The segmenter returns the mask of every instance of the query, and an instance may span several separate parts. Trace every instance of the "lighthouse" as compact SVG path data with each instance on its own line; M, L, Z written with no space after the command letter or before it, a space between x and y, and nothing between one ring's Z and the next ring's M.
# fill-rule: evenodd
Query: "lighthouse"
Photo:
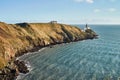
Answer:
M86 30L91 28L86 24L85 29L86 27Z

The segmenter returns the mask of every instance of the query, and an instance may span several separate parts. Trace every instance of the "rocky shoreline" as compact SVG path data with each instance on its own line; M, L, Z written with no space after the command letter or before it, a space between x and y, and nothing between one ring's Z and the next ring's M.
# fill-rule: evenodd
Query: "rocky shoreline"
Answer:
M28 67L25 64L27 64L25 62L18 59L18 60L15 59L8 64L8 66L5 67L4 69L0 70L0 80L16 80L18 75L21 73L25 74L29 72ZM41 47L36 47L36 48L32 49L29 52L34 52L37 51L41 49ZM57 44L53 44L48 46L45 46L45 47L49 47L52 48L52 46ZM19 56L17 55L17 57L16 58L25 54L25 53L22 53L22 55L19 55ZM97 37L95 37L90 39L96 39ZM73 42L76 42L79 41L79 40L73 41ZM58 44L62 44L62 43L58 43ZM67 43L66 41L65 43ZM81 41L81 40L80 40Z
M24 61L17 60L13 61L9 62L9 63L6 67L1 70L0 71L0 80L15 80L19 74L20 73L21 73L25 74L29 72L28 68L26 67L28 66L26 66Z
M15 80L19 73L23 73L25 74L29 72L29 71L24 61L16 60L16 58L20 56L26 54L24 53L32 52L36 51L44 47L50 46L48 47L52 48L52 44L53 45L65 43L74 42L84 40L97 38L98 35L91 29L87 29L84 31L74 26L75 27L68 25L60 24L56 24L46 23L42 24L30 23L32 24L24 23L14 25L12 24L0 23L0 41L1 47L0 45L1 54L0 59L2 60L0 63L0 80Z

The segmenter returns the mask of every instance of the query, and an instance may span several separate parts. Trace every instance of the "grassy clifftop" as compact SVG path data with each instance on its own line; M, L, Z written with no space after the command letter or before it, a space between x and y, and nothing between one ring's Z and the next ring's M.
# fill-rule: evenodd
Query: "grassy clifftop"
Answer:
M68 25L63 24L59 24L43 23L28 23L12 24L8 24L1 22L0 23L0 68L3 68L6 64L10 60L16 56L21 55L25 52L29 51L35 47L43 47L52 44L64 43L68 42L81 40L86 39L88 38L88 34L89 34L89 38L91 38L91 33L87 33L82 31L79 28Z

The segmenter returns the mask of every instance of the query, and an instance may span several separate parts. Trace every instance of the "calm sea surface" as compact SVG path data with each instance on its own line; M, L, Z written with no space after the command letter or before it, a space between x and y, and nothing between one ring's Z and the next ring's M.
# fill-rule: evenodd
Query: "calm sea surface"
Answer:
M28 74L24 75L21 74L18 78L18 80L118 80L120 77L120 25L91 25L91 28L96 31L97 34L99 34L99 39L90 40L86 40L77 42L73 42L68 44L62 44L53 46L53 48L45 48L37 52L31 53L27 55L20 57L21 60L25 60L27 63L28 61L31 66L31 70ZM79 27L82 28L83 28L83 26Z

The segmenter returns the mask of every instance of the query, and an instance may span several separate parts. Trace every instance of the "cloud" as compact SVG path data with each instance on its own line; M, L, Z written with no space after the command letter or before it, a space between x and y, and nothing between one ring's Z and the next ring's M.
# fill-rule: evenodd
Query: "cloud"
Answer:
M94 9L93 12L96 13L103 12L101 13L105 12L103 13L108 12L112 12L110 13L115 12L117 12L117 9L115 8L108 8L106 9Z
M108 11L111 12L116 12L118 10L115 8L109 8Z
M101 10L99 9L94 9L95 14L96 13L101 12Z
M87 3L93 3L95 1L91 0L86 0Z
M94 0L75 0L73 1L79 2L83 2L90 3L94 3Z

